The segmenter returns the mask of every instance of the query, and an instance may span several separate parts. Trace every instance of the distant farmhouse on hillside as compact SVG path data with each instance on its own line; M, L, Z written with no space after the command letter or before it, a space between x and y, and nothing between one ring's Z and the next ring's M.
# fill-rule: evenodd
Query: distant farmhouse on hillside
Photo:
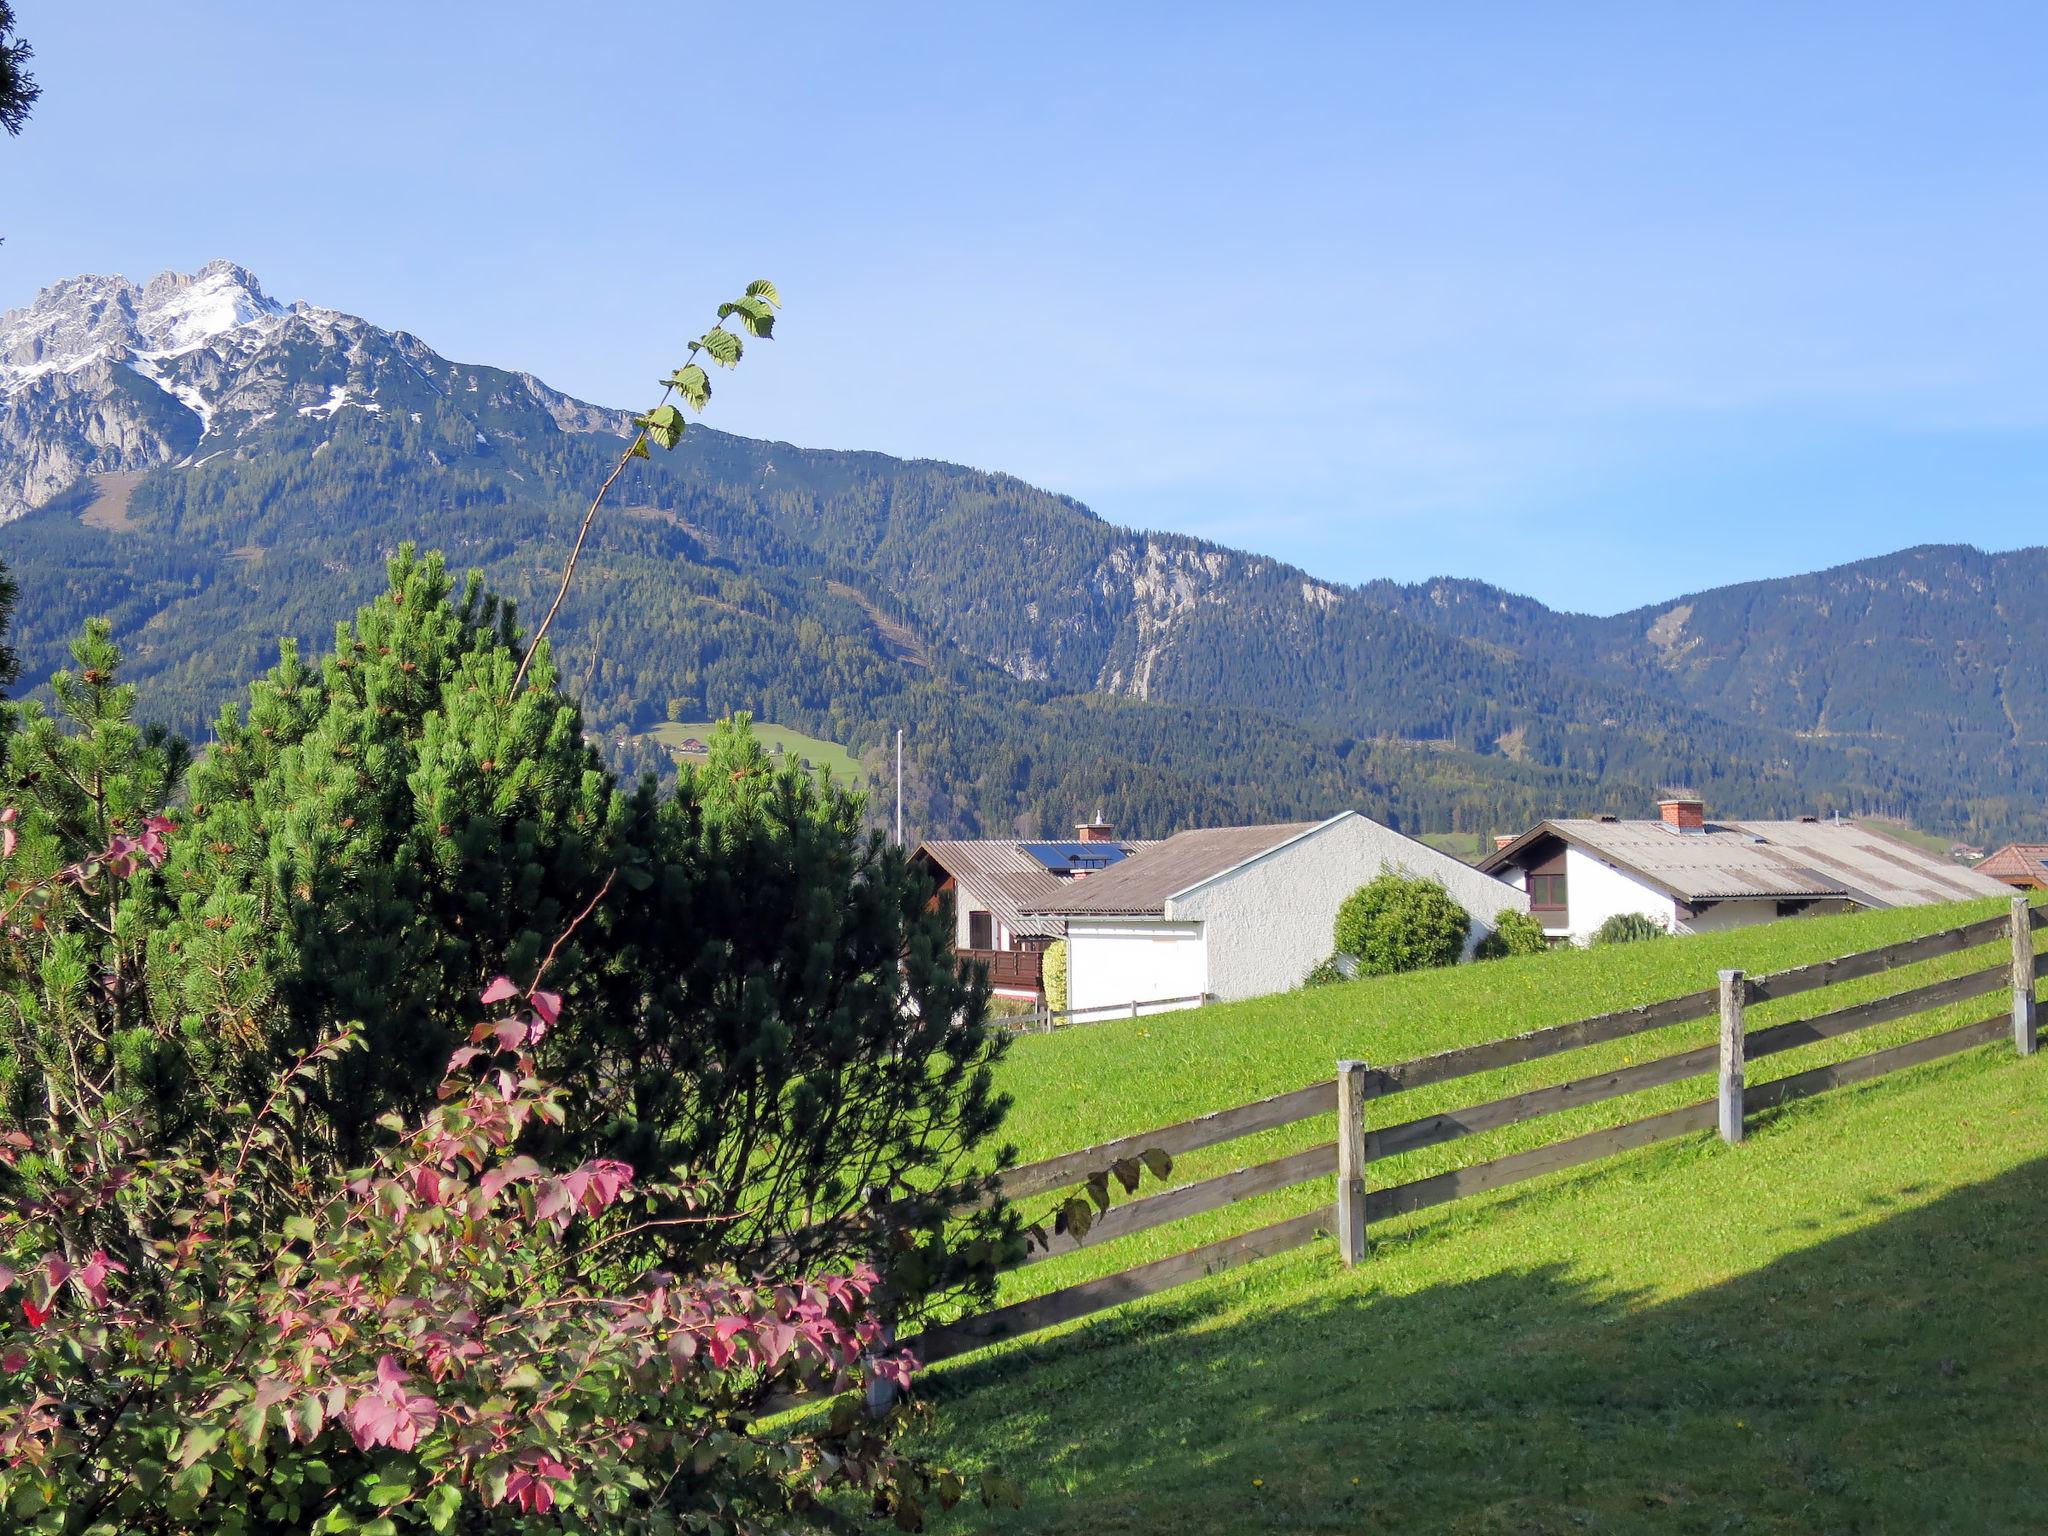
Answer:
M2009 893L1997 879L1850 823L1808 817L1790 821L1708 822L1702 799L1680 794L1661 802L1657 820L1623 820L1613 817L1545 821L1500 846L1478 867L1527 891L1530 911L1551 938L1585 941L1617 913L1639 913L1678 933L1717 931L1797 915L1944 903Z
M1076 842L1055 844L994 841L925 843L913 855L938 872L955 899L959 953L987 964L998 995L1039 998L1042 950L1057 937L1068 939L1068 1006L1084 1013L1134 1005L1143 1012L1260 995L1294 988L1331 951L1336 910L1353 891L1388 868L1439 879L1472 917L1467 954L1507 910L1526 910L1524 892L1353 811L1323 821L1191 830L1157 843L1121 841L1100 821L1078 827Z

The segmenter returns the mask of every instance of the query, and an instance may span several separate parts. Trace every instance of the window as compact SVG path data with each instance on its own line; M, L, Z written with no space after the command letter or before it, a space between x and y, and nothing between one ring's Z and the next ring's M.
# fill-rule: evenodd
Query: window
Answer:
M968 915L968 948L987 950L994 948L992 914L986 911L970 911Z
M1566 876L1561 870L1550 872L1532 872L1529 881L1530 906L1534 910L1562 911L1568 906Z

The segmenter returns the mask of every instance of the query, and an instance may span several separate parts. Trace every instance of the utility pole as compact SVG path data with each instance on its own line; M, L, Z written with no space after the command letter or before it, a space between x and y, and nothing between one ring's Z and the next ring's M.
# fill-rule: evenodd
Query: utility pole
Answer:
M895 819L895 840L898 847L903 846L903 782L902 778L903 756L903 730L899 727L896 733L896 796Z

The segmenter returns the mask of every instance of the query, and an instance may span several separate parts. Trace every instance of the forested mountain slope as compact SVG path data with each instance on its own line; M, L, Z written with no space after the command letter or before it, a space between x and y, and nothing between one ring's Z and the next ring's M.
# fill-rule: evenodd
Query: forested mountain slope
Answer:
M2048 547L1991 554L1963 545L1928 545L1794 577L1716 588L1607 618L1565 614L1484 584L1448 579L1412 586L1373 583L1365 595L1452 635L1619 687L1680 698L1729 722L1764 725L1806 741L1856 747L1917 777L1924 788L1913 809L1932 824L2042 825L2048 758Z
M2017 747L1991 766L1905 746L1907 726L1870 707L1880 727L1816 733L1790 709L1739 709L1744 661L1699 645L1682 666L1627 638L1644 616L1580 621L1474 585L1339 588L1263 556L1108 525L1073 500L962 466L760 442L696 428L674 454L634 465L602 523L557 631L564 671L608 736L744 707L845 743L877 764L896 725L910 731L910 816L921 831L1045 831L1103 804L1132 833L1157 834L1199 821L1319 814L1352 804L1413 830L1510 828L1554 811L1641 810L1658 783L1696 783L1730 814L1891 805L1983 837L2039 826L2040 774ZM330 311L279 305L223 262L190 279L75 279L0 322L0 481L29 512L0 529L0 552L24 586L17 635L30 685L61 660L63 640L89 612L112 614L150 711L194 733L273 655L280 631L316 642L381 580L381 559L404 538L445 549L526 605L550 583L588 494L616 454L622 416L574 401L515 371L448 362L415 338ZM1975 678L1961 717L1988 730L2010 689ZM1787 632L1824 669L1840 633L1823 622ZM120 517L97 500L112 469L142 474ZM2033 594L2002 589L1973 606L1981 628ZM1707 593L1692 608L1732 627Z

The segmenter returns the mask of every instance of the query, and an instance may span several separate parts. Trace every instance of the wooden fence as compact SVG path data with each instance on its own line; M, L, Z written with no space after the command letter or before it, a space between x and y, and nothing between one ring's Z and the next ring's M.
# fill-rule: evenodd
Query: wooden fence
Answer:
M1333 1079L1009 1170L1002 1177L1002 1195L1015 1201L1075 1186L1118 1160L1155 1148L1176 1156L1337 1112L1337 1141L1108 1207L1079 1241L1066 1234L1027 1255L1026 1265L1304 1183L1334 1177L1334 1201L1286 1220L927 1330L902 1344L927 1364L1076 1319L1335 1234L1344 1263L1363 1260L1371 1223L1715 1127L1727 1142L1740 1141L1746 1114L1943 1057L2010 1035L2021 1055L2033 1054L2037 1039L2035 988L2048 959L2034 954L2032 930L2048 926L2048 908L2032 909L2017 896L2009 914L1869 951L1759 977L1724 970L1716 986L1672 999L1390 1065L1340 1061ZM1366 1169L1374 1161L1710 1073L1719 1073L1716 1098L1386 1188L1367 1188ZM1718 1042L1463 1108L1379 1124L1371 1108L1410 1091L1719 1014ZM2009 937L2011 954L1991 967L1754 1031L1746 1028L1746 1008L1989 944ZM1744 1076L1747 1062L2002 991L2009 1005L1977 1022L1749 1087Z

